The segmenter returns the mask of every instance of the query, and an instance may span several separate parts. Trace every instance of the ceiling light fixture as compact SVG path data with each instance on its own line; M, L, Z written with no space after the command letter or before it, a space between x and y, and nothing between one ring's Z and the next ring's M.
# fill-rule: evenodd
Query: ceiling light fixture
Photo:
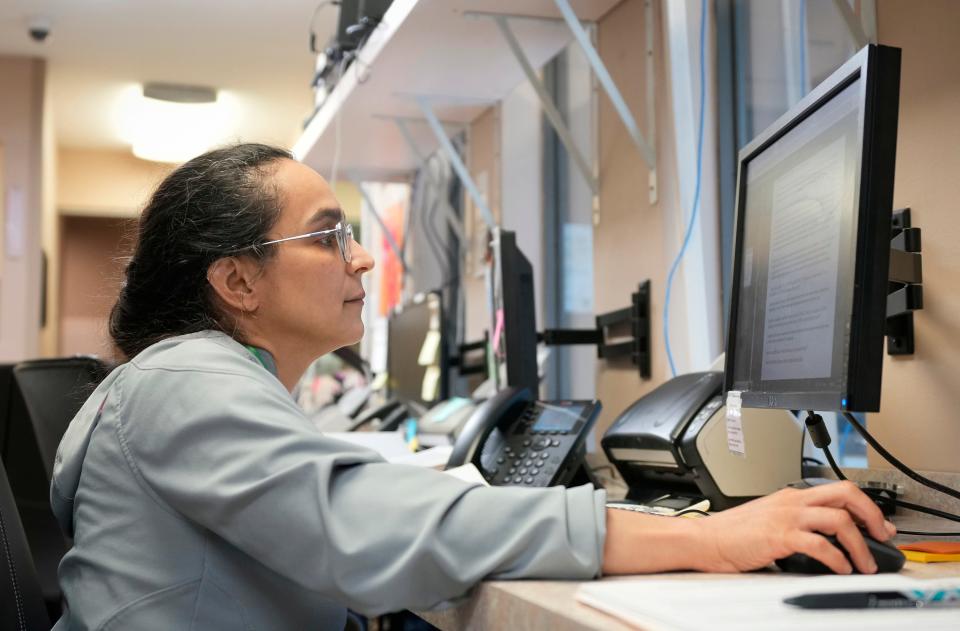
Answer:
M164 83L146 83L128 98L123 124L124 129L123 136L131 143L134 155L145 160L178 163L188 160L227 140L233 126L233 107L226 95L212 88Z

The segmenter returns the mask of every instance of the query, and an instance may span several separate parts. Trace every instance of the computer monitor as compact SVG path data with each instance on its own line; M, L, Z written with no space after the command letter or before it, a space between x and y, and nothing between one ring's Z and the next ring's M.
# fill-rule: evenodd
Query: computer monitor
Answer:
M339 0L339 14L335 39L336 44L344 51L352 50L360 46L373 29L382 19L393 0Z
M729 327L726 348L725 391L740 391L742 406L788 409L870 411L879 410L887 293L899 91L900 49L872 45L865 47L743 149L739 155L734 260Z
M431 292L403 306L392 313L388 320L387 389L389 395L405 403L416 403L427 407L448 397L448 361L444 336L442 301L439 293Z
M491 248L492 252L491 297L491 345L493 377L499 389L504 386L528 388L533 396L537 396L539 383L537 359L537 338L533 270L529 261L517 246L515 232L495 228L492 233Z

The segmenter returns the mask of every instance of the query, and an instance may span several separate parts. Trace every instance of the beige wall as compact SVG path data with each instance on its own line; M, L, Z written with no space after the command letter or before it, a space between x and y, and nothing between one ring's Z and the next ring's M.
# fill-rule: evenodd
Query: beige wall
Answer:
M121 275L135 235L136 219L64 216L61 220L62 246L60 252L60 275L61 281L59 293L61 312L59 331L59 351L61 355L82 354L93 354L110 357L114 354L107 330L108 316L118 294Z
M921 469L959 472L960 423L956 422L960 408L960 246L960 223L957 219L960 181L960 127L957 123L960 102L960 3L950 0L926 0L922 2L877 1L878 42L902 48L900 108L894 207L911 207L914 224L922 229L924 292L924 309L915 314L916 353L912 357L886 358L883 370L883 395L880 413L869 417L869 424L879 440L908 464ZM883 466L883 461L871 453L870 466Z
M4 152L4 181L0 197L3 214L0 218L0 240L4 241L0 266L0 361L12 361L35 357L40 353L39 334L40 330L41 222L43 203L42 175L43 169L43 120L46 65L42 59L0 56L0 145ZM7 239L11 228L11 209L7 205L11 191L21 191L24 211L20 220L16 246L12 249L8 247Z
M164 176L173 168L169 165L141 160L135 157L128 151L61 148L58 153L57 204L61 214L70 214L90 216L135 217L143 207L153 190Z
M47 258L47 281L45 287L45 319L40 338L40 354L45 357L58 355L59 296L57 290L59 286L59 259L60 237L56 191L58 154L56 148L55 128L49 75L47 75L46 82L42 131L42 246Z
M60 148L58 155L58 170L56 202L61 214L72 215L115 217L133 217L137 216L156 186L176 166L140 160L126 150L101 150L70 148ZM361 202L360 194L353 182L341 181L335 187L336 194L349 219L359 222Z
M468 134L467 153L467 165L471 175L481 188L485 188L486 200L495 221L499 222L501 213L501 185L499 140L500 130L500 110L498 105L488 109L471 123ZM478 276L468 269L463 283L466 307L465 320L465 341L470 342L482 339L484 331L490 328L486 287L482 276ZM485 230L480 214L469 195L465 195L465 225L468 236L477 230Z
M663 42L661 36L661 5L654 2L657 140L658 203L650 205L647 192L648 167L629 137L610 100L603 93L599 100L599 221L594 230L594 280L596 313L602 313L629 306L631 294L644 279L651 280L651 320L652 378L641 380L636 368L629 364L599 362L595 393L604 406L594 431L598 440L617 416L638 398L666 380L669 373L663 346L661 313L668 262L664 246L666 234L676 227L666 213L678 212L670 104ZM644 8L642 0L625 0L603 17L598 26L598 45L600 54L636 120L645 121ZM672 313L677 316L684 308L681 292L673 292ZM674 346L683 346L683 340L673 339Z
M133 237L134 221L155 187L174 166L140 160L127 151L68 148L60 147L56 161L55 212L45 227L53 236L47 249L50 280L48 304L56 307L48 312L49 331L45 335L46 354L67 355L80 353L107 356L111 354L109 338L106 332L107 316L117 293L117 284L122 268L121 256L127 253ZM127 239L123 242L121 226L125 227Z

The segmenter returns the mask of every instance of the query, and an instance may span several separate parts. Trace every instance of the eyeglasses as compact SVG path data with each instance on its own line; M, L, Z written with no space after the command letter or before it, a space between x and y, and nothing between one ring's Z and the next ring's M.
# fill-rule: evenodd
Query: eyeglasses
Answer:
M258 247L276 244L300 239L329 237L331 235L335 235L342 257L345 263L350 263L352 259L353 230L351 224L344 222L338 222L334 228L268 241L255 245L242 248L241 251Z

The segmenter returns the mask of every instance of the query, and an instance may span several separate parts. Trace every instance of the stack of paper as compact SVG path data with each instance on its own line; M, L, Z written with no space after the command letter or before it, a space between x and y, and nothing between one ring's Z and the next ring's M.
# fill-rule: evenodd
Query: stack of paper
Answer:
M869 629L873 631L901 631L905 629L928 631L960 630L960 608L824 610L804 610L783 603L784 598L820 592L859 591L894 591L957 586L960 578L929 581L888 574L884 575L821 576L800 578L772 575L762 578L743 578L738 575L727 578L697 579L601 581L583 584L577 592L577 600L619 618L631 625L650 631L689 631L702 629L740 631L776 629L780 631L851 631L855 629Z

